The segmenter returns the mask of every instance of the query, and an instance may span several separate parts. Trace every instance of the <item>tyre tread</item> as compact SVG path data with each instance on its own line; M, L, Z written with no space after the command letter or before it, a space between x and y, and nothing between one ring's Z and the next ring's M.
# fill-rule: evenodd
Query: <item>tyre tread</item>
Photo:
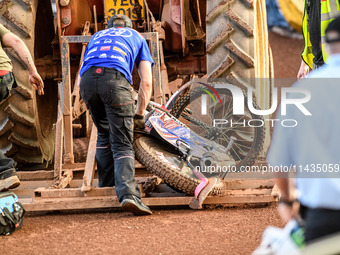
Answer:
M135 154L137 159L141 164L145 166L147 170L164 180L167 184L186 193L190 195L194 194L195 189L200 182L198 179L194 179L177 171L177 170L170 168L164 163L156 155L151 152L150 148L160 143L154 138L143 136L145 137L138 138L134 143ZM221 195L225 192L226 186L221 182L218 186L214 188L210 195Z

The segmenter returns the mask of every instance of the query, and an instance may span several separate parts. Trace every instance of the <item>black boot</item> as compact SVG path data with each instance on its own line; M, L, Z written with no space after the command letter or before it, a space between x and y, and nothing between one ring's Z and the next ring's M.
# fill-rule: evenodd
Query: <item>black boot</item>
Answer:
M152 213L152 212L149 207L143 204L141 200L137 197L133 195L124 195L121 204L122 208L126 211L132 212L133 214L137 216L146 215L151 215Z

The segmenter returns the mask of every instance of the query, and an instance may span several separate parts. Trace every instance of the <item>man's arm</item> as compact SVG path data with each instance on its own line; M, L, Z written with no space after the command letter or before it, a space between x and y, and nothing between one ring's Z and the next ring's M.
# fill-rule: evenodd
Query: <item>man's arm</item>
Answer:
M43 95L44 93L44 84L42 79L38 73L33 61L30 53L24 42L17 36L10 32L5 34L2 38L2 42L4 46L10 47L15 51L26 66L28 70L30 75L29 79L32 86L37 90L39 95Z
M281 194L281 198L288 201L290 199L289 186L289 181L288 176L286 177L280 178L276 178L275 180L275 184L276 184Z
M142 115L143 117L146 108L150 100L152 91L152 78L151 63L148 61L142 61L139 63L138 72L141 80L138 94L138 98L137 102L136 113L138 115Z
M299 213L299 203L295 202L294 199L293 200L289 191L289 178L287 177L285 178L277 178L276 177L275 182L279 189L281 194L280 201L278 207L278 212L282 220L286 223L290 221L292 219L297 218L297 217Z
M310 69L308 65L302 60L301 63L297 76L298 79L305 78L311 70Z

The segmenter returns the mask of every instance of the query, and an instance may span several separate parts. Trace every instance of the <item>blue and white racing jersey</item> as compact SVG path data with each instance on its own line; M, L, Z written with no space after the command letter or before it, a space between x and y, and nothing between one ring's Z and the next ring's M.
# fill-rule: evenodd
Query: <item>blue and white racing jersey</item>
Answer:
M150 62L152 66L154 63L149 50L146 40L135 30L128 28L109 28L111 29L102 30L94 34L87 47L85 53L82 67L80 71L80 77L89 67L94 66L107 67L114 68L124 74L127 80L132 84L132 72L135 62L138 68L140 61L144 60Z

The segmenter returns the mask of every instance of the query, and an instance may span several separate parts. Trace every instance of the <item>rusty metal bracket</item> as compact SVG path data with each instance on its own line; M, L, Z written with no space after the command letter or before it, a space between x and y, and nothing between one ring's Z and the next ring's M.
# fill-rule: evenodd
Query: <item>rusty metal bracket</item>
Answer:
M155 64L154 63L153 70L153 80L154 100L155 102L160 104L164 104L166 101L161 82L160 63L160 57L159 53L160 51L158 33L154 32L150 32L146 33L141 33L141 34L146 40L150 42L149 47L150 47L150 51Z

